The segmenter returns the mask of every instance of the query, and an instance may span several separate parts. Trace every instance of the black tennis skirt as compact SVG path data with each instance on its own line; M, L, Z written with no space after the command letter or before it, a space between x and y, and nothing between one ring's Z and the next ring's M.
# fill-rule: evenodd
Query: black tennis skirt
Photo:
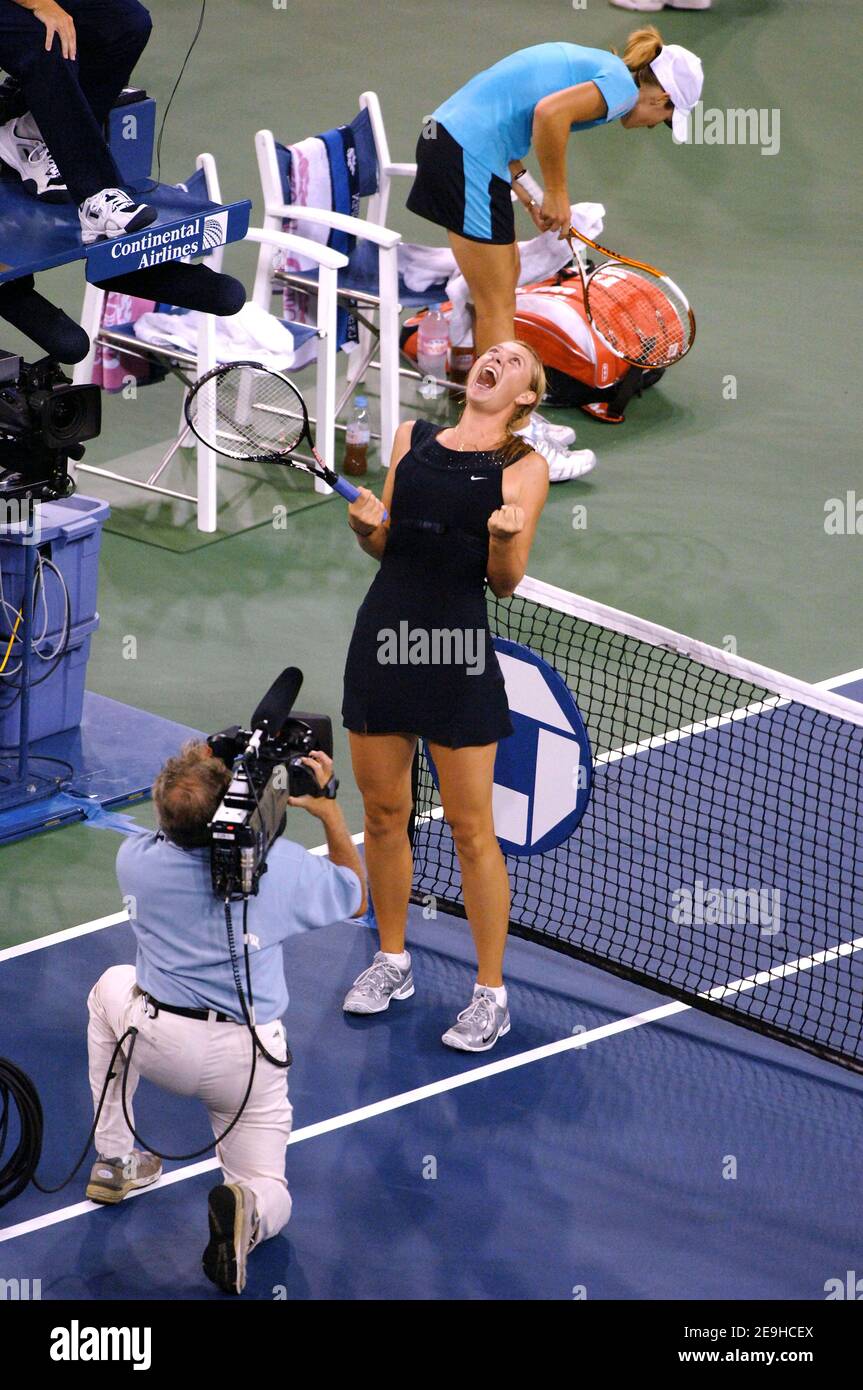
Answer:
M515 243L515 223L510 184L492 172L461 146L440 123L431 118L424 127L416 148L417 174L407 200L407 207L419 216L473 241L507 245Z

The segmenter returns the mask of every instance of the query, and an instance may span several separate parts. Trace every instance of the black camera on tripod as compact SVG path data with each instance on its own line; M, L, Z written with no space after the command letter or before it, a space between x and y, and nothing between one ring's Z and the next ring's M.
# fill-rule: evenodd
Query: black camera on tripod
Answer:
M244 898L257 893L260 877L266 870L266 857L273 842L284 832L289 798L305 796L335 797L339 781L333 776L325 788L320 786L312 770L301 761L315 749L332 756L333 742L331 721L328 716L291 712L304 677L296 667L284 670L254 712L250 731L233 726L207 737L210 750L232 770L232 780L207 830L211 856L211 879L214 892L222 899Z
M48 501L69 496L76 486L68 473L68 459L80 460L84 455L83 442L96 438L101 430L101 392L98 386L73 384L52 359L46 358L33 364L25 364L19 356L0 350L0 500L16 498Z

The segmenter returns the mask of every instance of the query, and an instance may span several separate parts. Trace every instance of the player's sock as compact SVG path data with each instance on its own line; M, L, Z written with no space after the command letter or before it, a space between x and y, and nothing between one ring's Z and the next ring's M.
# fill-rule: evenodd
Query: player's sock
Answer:
M496 1004L501 1008L505 1008L507 1004L507 991L505 986L495 987L480 984L476 983L474 987L474 995L481 990L494 995Z
M399 954L382 952L386 959L403 971L406 970L410 963L410 954L405 950Z

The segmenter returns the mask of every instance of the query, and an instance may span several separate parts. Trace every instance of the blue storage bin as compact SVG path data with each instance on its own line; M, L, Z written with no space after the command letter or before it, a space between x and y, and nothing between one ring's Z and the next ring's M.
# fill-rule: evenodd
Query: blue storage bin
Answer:
M77 627L92 620L96 613L99 560L103 524L110 514L109 504L99 499L77 494L64 500L40 505L37 548L40 554L57 566L69 592L71 626ZM0 535L0 571L5 600L17 610L21 605L25 557L23 536L8 532ZM43 573L48 604L48 635L61 632L64 616L64 603L62 587L57 575L45 566ZM0 610L0 642L10 634L10 615L7 610ZM34 633L41 633L45 618L41 597L34 613Z
M72 628L66 652L48 677L33 685L45 672L47 665L34 656L31 661L30 742L77 727L81 723L87 669L92 635L99 625L99 615L95 614L91 620ZM20 741L20 697L10 709L0 710L0 748L7 750L18 748ZM0 692L7 701L11 695L7 682L0 681Z

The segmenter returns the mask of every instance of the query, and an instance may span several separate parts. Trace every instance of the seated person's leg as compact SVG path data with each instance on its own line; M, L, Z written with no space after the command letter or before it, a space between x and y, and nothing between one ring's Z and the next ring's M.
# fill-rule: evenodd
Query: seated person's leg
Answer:
M79 83L97 120L104 123L121 90L126 86L151 34L152 22L149 12L136 0L64 0L64 7L74 20L78 39Z
M45 50L46 27L31 13L9 0L0 0L0 65L19 80L41 142L33 140L34 126L25 116L0 128L0 157L20 174L24 181L36 184L35 192L62 192L62 184L45 176L44 159L52 157L72 198L78 204L102 189L119 185L120 175L100 128L79 83L77 60L64 59L57 37L49 51ZM34 144L48 144L45 152L34 151Z
M83 360L89 351L90 341L85 331L61 309L53 305L36 291L34 277L30 275L0 284L0 317L13 325L41 347L44 352L62 363L71 364Z

